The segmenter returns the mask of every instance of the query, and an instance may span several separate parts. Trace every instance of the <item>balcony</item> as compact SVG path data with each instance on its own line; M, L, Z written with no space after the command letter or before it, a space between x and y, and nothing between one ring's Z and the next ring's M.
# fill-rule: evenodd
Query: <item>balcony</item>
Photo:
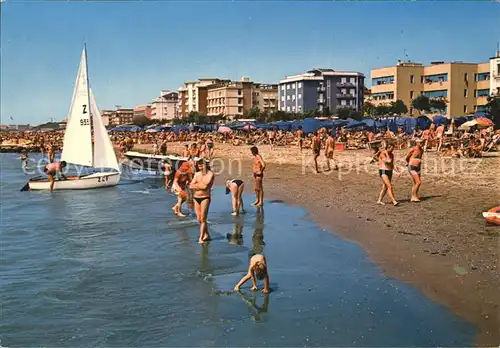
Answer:
M356 95L353 95L348 93L342 94L344 93L339 93L335 96L337 96L337 98L346 99L356 98Z
M324 98L318 98L317 100L318 104L324 104L326 103L326 99Z
M325 92L326 90L327 89L323 86L319 86L318 88L317 86L317 91L320 92Z
M355 87L356 85L355 83L347 82L340 82L336 83L336 86L339 87Z

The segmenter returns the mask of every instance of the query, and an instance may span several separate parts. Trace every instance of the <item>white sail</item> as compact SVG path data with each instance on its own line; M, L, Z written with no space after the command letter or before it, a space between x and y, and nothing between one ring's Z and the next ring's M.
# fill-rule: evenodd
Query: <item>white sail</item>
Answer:
M73 164L93 167L92 137L91 139L91 126L88 83L86 50L84 48L82 55L78 74L75 85L64 138L63 148L61 156L61 160Z
M113 146L106 129L103 123L102 118L91 89L90 90L90 103L91 107L90 110L92 115L94 136L94 168L111 168L120 171L120 169Z

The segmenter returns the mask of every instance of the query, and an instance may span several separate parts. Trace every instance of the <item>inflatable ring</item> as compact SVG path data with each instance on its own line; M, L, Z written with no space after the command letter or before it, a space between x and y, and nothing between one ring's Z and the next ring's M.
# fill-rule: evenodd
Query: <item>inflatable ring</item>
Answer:
M500 225L500 206L499 206L489 209L487 213L483 213L483 216L486 220L486 222L495 225Z

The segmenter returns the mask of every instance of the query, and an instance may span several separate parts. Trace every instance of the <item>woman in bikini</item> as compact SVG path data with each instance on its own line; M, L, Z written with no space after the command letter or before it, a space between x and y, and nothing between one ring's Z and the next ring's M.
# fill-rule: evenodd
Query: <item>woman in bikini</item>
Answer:
M231 193L232 197L232 205L233 211L231 215L235 216L239 215L240 208L242 213L245 213L242 196L244 189L244 182L238 179L226 180L226 194Z
M382 151L379 156L379 174L383 182L382 187L377 203L381 205L385 205L382 200L387 193L394 206L400 204L395 200L393 191L392 182L392 178L394 167L394 155L393 153L394 145L390 144L387 144L385 150Z
M211 190L214 180L214 174L210 169L209 162L205 160L198 160L196 164L198 170L195 174L189 187L194 190L194 207L198 222L200 223L200 227L199 244L203 244L205 242L210 240L207 223L207 217L211 199Z
M264 170L266 166L263 160L261 155L260 155L256 146L252 146L250 149L252 154L254 157L253 166L253 170L254 184L256 196L256 201L250 205L257 206L263 206L263 199L264 195L263 188L263 180Z
M418 194L419 189L421 185L421 165L423 153L424 151L421 145L422 140L418 139L414 147L411 148L406 157L406 161L408 169L413 181L411 197L411 202L420 202Z

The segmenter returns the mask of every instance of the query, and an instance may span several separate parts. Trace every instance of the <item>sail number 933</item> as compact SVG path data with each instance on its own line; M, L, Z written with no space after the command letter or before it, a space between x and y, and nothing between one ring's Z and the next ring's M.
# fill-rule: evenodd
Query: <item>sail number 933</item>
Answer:
M80 125L82 126L86 126L90 125L90 120L88 119L80 119ZM82 105L82 114L87 114L87 105Z

